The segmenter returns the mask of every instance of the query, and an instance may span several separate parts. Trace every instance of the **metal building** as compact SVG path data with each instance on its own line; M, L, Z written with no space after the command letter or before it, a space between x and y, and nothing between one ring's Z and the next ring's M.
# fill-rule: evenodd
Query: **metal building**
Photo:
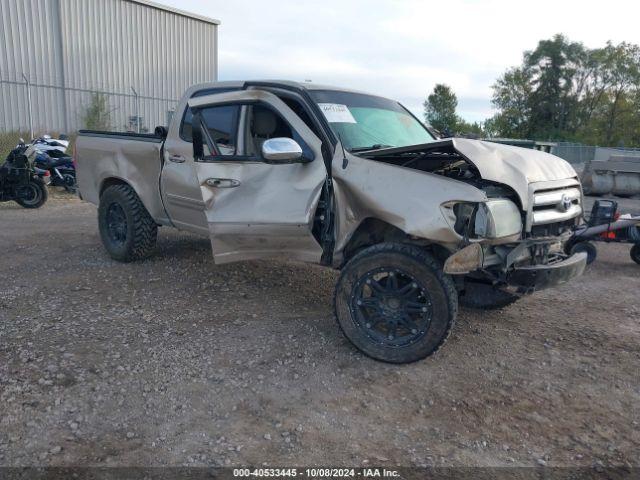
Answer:
M157 125L165 125L178 100L187 87L195 83L216 80L218 63L217 40L219 21L178 10L146 0L0 0L0 101L0 131L72 132L85 127L92 107L102 113L103 123L112 130L151 131Z

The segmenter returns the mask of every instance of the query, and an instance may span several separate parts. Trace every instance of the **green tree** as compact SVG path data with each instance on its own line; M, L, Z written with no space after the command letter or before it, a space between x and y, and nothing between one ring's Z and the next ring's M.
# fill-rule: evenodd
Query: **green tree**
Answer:
M521 68L513 68L506 72L503 77L499 78L493 87L494 91L492 103L499 111L490 121L490 129L495 136L519 138L525 138L530 134L531 126L531 100L532 89L530 73Z
M457 118L455 133L459 136L474 137L480 138L486 136L485 127L484 122L468 122L460 117Z
M570 41L562 35L556 35L551 40L541 40L535 50L524 53L522 65L508 70L495 82L492 102L497 111L496 115L484 124L484 129L497 136L572 141L604 145L640 145L638 141L640 126L639 94L640 86L640 46L626 43L614 45L610 42L602 49L586 49L583 44Z
M91 100L89 105L87 108L83 117L83 122L86 128L90 130L110 130L112 125L111 118L111 111L109 107L107 96L101 93L92 93Z
M454 132L457 126L458 118L456 114L456 110L458 103L457 97L450 87L444 84L437 84L432 92L424 103L425 119L432 127L441 132L445 133Z
M578 73L583 71L588 57L585 47L580 43L570 41L562 35L556 35L550 40L540 41L536 49L530 52L525 52L524 57L523 74L528 80L530 85L529 106L529 132L536 137L558 139L571 129L574 119L579 92L577 86Z
M468 122L459 116L456 111L458 104L457 96L449 86L442 84L437 84L433 92L424 103L426 121L435 129L446 135L452 135L474 137L481 137L485 136L484 125L482 122Z
M626 43L615 46L609 42L604 50L603 70L609 85L605 111L605 116L603 128L603 140L605 144L613 144L619 140L621 127L621 120L633 113L632 104L628 98L632 90L640 89L640 47Z

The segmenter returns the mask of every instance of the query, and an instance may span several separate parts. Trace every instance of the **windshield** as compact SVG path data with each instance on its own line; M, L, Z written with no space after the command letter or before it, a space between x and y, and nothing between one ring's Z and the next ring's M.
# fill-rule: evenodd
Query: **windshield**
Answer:
M394 101L379 97L361 94L337 91L315 91L311 90L310 94L320 107L334 132L342 141L346 149L352 151L376 149L391 147L400 147L430 143L436 140L422 124L401 105Z

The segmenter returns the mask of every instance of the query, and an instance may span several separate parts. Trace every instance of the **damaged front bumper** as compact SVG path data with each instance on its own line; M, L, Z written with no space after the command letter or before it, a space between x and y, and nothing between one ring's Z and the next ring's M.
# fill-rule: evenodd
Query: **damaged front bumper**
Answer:
M523 241L516 246L510 248L502 246L497 250L490 246L473 243L452 255L445 263L444 272L451 275L468 275L480 271L494 283L516 287L519 291L527 293L563 284L576 277L581 276L587 265L587 253L580 253L567 257L562 251L562 244L558 242L546 242L536 241ZM534 262L535 253L541 246L547 248L547 260L543 262Z
M566 259L552 264L517 267L507 276L507 283L511 286L517 287L528 291L545 289L563 284L583 274L587 264L587 253L581 252L574 255Z

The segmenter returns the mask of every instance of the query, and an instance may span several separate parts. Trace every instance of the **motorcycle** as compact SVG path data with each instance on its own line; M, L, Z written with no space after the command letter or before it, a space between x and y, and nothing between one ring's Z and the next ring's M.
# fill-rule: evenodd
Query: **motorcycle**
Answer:
M77 189L76 170L71 157L66 154L69 143L62 135L60 139L52 139L50 136L46 135L33 141L32 144L36 149L37 153L34 166L41 170L49 172L48 179L48 185L58 187L62 187L70 193L75 193Z
M44 181L35 172L33 163L36 155L36 151L34 147L25 145L22 139L20 144L10 153L2 166L0 166L0 202L14 201L26 209L36 209L42 207L46 202L48 198L48 191Z
M65 156L67 150L69 146L68 136L61 134L59 139L54 139L49 135L45 135L34 140L31 144L35 145L38 151L47 153L51 152L51 156Z
M43 153L37 153L35 161L35 165L40 172L46 172L48 179L48 185L58 187L62 187L70 193L75 193L77 188L76 181L76 173L72 158L68 157L52 158L48 155Z

